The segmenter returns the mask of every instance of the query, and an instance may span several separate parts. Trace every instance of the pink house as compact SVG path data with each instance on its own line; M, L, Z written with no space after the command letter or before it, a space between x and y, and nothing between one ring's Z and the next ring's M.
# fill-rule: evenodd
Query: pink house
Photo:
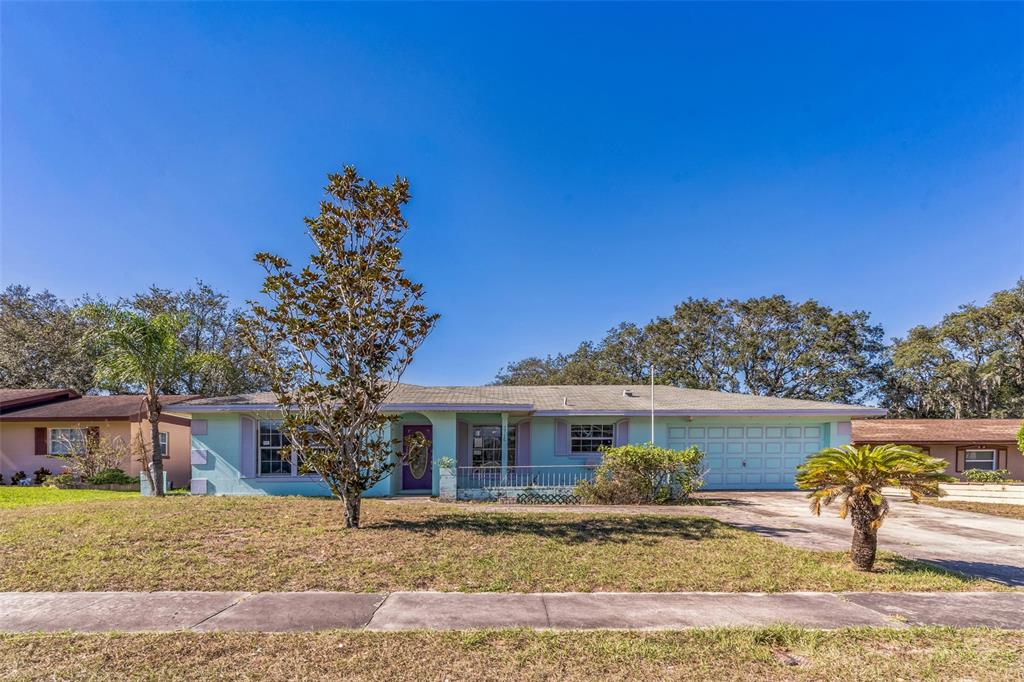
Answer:
M151 443L150 428L142 395L82 396L73 391L49 389L0 389L0 471L4 483L9 483L13 474L21 470L30 476L41 467L58 474L65 465L64 461L52 455L60 451L67 439L84 441L90 433L128 443L141 436L147 444ZM188 487L191 475L190 452L190 418L173 414L173 405L195 396L163 396L161 400L165 407L160 422L161 442L169 484L173 487ZM123 462L121 466L129 475L138 476L141 463L133 460Z

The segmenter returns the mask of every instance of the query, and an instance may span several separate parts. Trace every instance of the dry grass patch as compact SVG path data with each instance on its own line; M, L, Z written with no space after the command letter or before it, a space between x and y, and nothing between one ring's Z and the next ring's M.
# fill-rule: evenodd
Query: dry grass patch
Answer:
M294 680L299 679L390 680L630 680L845 680L930 679L1021 680L1024 667L1024 633L976 629L912 628L904 630L866 629L824 631L773 628L698 630L660 633L487 631L462 633L385 633L345 632L277 634L227 633L210 634L30 635L0 636L0 667L6 680L226 679Z
M428 503L395 504L371 499L364 504L364 529L343 529L341 504L329 499L290 497L178 497L162 499L136 498L0 511L0 589L49 591L104 590L388 591L405 590L546 592L557 591L705 591L982 590L1001 589L993 582L968 578L896 556L883 555L874 574L851 571L844 553L803 551L704 517L553 513L488 513Z
M936 507L955 510L979 513L1010 518L1024 520L1024 505L1020 505L993 503L984 503L960 501L934 500L925 500L926 503Z

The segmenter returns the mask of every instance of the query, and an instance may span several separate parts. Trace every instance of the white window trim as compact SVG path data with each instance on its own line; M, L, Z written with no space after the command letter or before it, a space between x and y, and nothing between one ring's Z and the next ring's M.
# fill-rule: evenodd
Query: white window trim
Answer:
M88 428L78 427L55 427L48 428L47 439L47 456L62 456L68 453L59 453L54 450L54 433L65 431L78 431L81 435L81 442L86 445L88 441Z
M616 428L615 424L576 423L569 425L569 455L576 456L598 454L600 446L591 450L575 450L573 446L576 441L608 440L607 447L615 447L615 436ZM603 430L610 429L612 435L599 437L587 436L573 436L572 431L574 427L599 427Z
M158 436L159 440L159 446L162 450L162 459L170 459L169 446L169 432L161 431Z
M998 453L996 449L992 448L973 448L965 450L964 465L964 469L965 471L973 469L987 471L987 470L994 471L998 469ZM988 470L977 466L972 467L968 467L968 455L972 453L991 453L991 466ZM980 463L976 461L971 463Z
M255 424L256 458L256 476L262 478L292 478L296 476L296 454L293 450L290 455L290 471L286 473L281 472L263 473L262 469L263 459L263 450L268 449L274 449L273 446L263 446L261 440L261 425L264 423L276 423L276 429L280 431L281 419L257 419Z

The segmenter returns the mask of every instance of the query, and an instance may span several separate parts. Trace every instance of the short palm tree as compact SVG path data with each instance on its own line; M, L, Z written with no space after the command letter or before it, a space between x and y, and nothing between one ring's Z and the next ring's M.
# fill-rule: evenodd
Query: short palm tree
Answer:
M889 506L881 491L883 487L901 487L907 489L915 503L925 496L940 496L939 483L956 480L943 473L947 463L942 459L930 457L912 446L890 444L878 446L864 445L859 447L848 445L825 449L811 456L799 467L796 482L799 488L810 490L811 510L819 516L822 508L840 499L839 516L845 519L849 515L854 531L851 549L851 561L858 570L872 570L877 550L877 532L889 510Z
M148 463L149 479L155 496L164 496L162 455L159 451L159 422L162 409L160 394L175 386L188 368L203 364L203 358L188 352L178 337L187 321L180 315L163 313L149 316L110 307L96 307L92 312L103 321L99 335L100 351L96 372L98 383L103 386L141 388L144 393L151 433L151 450Z

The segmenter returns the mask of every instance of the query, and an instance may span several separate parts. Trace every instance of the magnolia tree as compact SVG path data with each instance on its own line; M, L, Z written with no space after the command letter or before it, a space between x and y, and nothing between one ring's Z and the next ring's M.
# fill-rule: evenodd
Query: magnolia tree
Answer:
M242 324L246 342L271 371L271 385L283 414L282 430L290 442L282 456L297 452L302 472L321 475L333 494L345 503L345 527L359 527L361 495L389 474L395 464L396 441L389 436L389 418L381 409L438 318L421 303L423 287L408 278L401 264L401 241L409 227L401 211L410 198L408 181L398 177L390 187L362 179L352 165L340 174L330 174L318 216L304 219L315 250L308 265L296 271L286 259L262 251L254 258L268 272L262 289L270 303L251 302L252 316Z

